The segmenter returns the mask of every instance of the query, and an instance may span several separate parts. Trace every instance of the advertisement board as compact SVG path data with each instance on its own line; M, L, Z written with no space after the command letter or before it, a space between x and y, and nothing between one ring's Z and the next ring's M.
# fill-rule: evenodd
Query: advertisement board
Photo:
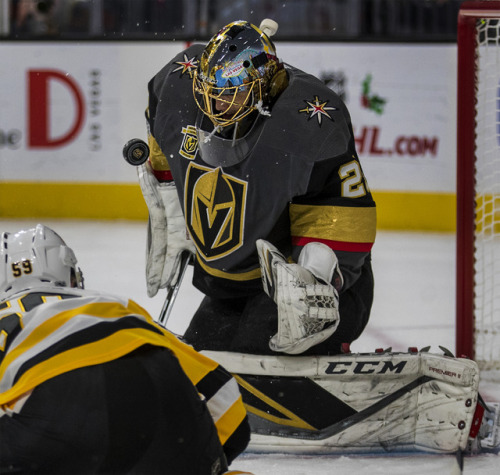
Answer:
M146 138L144 112L147 105L147 82L164 64L186 45L178 42L11 42L0 44L0 55L3 65L0 71L0 182L7 200L18 190L26 199L20 215L43 211L38 199L38 210L30 210L29 192L45 185L46 204L50 202L50 193L70 193L75 187L112 187L118 193L122 185L137 196L135 170L122 159L121 148L131 137ZM424 204L431 197L444 197L449 208L455 189L456 121L456 45L343 44L339 43L276 43L278 54L283 61L317 76L342 97L350 110L359 157L372 190L382 201L392 194L413 196L414 202L420 193ZM112 210L111 216L130 218L126 211ZM304 97L302 107L316 98ZM135 212L144 217L144 209ZM391 213L402 213L393 207Z

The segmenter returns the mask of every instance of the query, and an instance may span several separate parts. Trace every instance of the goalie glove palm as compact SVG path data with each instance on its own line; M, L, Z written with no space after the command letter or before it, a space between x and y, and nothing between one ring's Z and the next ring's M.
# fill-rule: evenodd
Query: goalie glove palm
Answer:
M330 337L335 331L339 323L338 299L338 292L330 282L335 273L341 276L338 266L338 261L333 251L325 245L318 243L311 243L305 246L299 258L299 264L289 264L282 254L269 242L259 239L256 244L259 255L263 285L266 293L276 302L278 310L278 333L271 338L269 345L273 351L284 352L290 354L299 354Z

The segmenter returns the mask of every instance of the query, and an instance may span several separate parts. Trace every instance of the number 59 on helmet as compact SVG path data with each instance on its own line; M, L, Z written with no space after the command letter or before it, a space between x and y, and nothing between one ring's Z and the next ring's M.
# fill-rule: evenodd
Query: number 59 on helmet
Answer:
M83 276L81 270L76 267L77 260L72 249L68 247L61 237L49 227L39 224L34 228L22 230L15 233L3 232L1 236L0 261L0 302L8 299L11 295L34 287L45 286L72 287L83 288Z

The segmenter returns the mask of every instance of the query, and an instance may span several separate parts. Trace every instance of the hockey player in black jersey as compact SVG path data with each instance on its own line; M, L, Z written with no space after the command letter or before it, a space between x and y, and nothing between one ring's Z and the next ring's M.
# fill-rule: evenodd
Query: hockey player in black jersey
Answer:
M236 381L216 362L196 352L153 321L147 312L133 301L83 289L83 279L73 252L52 229L39 225L34 228L1 235L0 260L0 473L90 474L94 473L187 474L222 474L235 457L245 449L249 439L249 426Z
M361 334L368 321L373 298L371 250L375 238L376 208L357 155L349 113L340 98L318 79L280 61L270 38L278 26L268 19L259 28L245 21L237 21L222 28L206 45L193 45L173 58L150 82L147 114L150 160L139 168L139 182L150 213L146 271L149 295L154 296L159 288L168 287L177 277L180 252L187 249L195 254L193 284L206 295L183 337L197 349L218 350L258 354L339 354L343 343L351 343Z

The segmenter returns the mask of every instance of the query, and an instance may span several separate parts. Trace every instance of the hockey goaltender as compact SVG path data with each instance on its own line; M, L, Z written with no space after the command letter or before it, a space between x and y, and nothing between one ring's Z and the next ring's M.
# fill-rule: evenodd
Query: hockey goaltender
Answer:
M259 27L240 20L223 27L206 45L193 44L168 62L150 81L147 117L149 159L138 166L139 183L149 211L146 275L149 296L155 296L160 288L168 288L169 296L178 288L187 252L193 265L193 285L206 295L182 337L192 346L225 366L238 380L253 430L250 446L262 451L325 452L365 452L411 450L451 453L482 446L492 448L499 444L497 407L483 402L478 394L479 373L475 361L421 351L350 354L348 345L362 334L369 317L373 296L371 252L375 238L376 208L355 148L350 116L339 96L314 77L279 60L271 37L277 30L277 23L266 19ZM167 300L163 323L171 300Z

